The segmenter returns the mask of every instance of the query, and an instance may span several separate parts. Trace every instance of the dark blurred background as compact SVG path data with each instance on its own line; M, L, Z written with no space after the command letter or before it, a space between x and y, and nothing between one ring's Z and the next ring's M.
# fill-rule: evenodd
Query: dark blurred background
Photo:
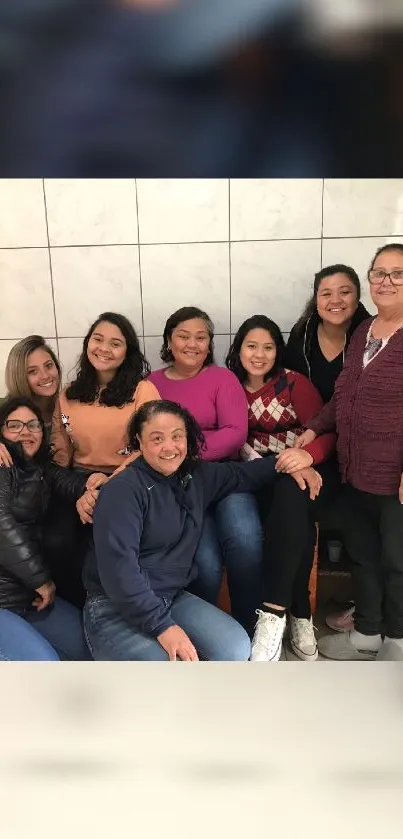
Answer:
M0 177L131 177L401 177L403 169L403 1L397 0L263 0L0 0Z

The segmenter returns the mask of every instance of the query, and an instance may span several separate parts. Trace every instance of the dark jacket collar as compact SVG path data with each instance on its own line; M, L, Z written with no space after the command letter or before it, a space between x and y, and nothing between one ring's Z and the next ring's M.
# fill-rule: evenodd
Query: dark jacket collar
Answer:
M303 348L306 358L309 354L312 338L319 325L320 319L316 310L308 320L305 327L304 336L304 344ZM346 349L356 328L365 320L371 317L370 313L366 309L360 301L354 314L348 331L346 335Z
M0 441L8 450L13 460L14 465L23 468L35 467L42 466L49 459L48 446L42 446L38 453L32 458L26 456L26 455L20 442L14 442L4 439L2 435L0 435Z

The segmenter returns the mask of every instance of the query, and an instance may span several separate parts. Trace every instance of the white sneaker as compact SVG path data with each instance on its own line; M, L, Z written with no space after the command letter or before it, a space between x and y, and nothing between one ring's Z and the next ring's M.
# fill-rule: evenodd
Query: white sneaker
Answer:
M279 661L281 656L283 635L286 627L286 616L282 617L278 617L272 613L257 609L258 620L256 626L252 643L251 661L269 662L274 661Z
M308 619L298 618L290 615L290 641L291 647L296 656L305 661L315 661L318 657L318 650L312 618Z

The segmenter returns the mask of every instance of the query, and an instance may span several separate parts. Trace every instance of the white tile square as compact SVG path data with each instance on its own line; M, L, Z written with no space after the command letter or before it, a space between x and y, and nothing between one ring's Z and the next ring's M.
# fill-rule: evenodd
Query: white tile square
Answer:
M51 180L45 179L45 186L50 245L55 246L82 245L131 244L137 243L138 238L135 179L55 179Z
M62 368L62 381L64 386L69 382L73 381L75 377L77 363L82 351L84 336L83 337L65 338L59 338L59 358Z
M229 333L229 248L227 243L202 243L198 244L180 244L140 246L144 316L144 335L162 335L166 321L171 314L182 306L197 306L206 311L212 319L217 333Z
M360 279L362 292L361 297L363 303L370 313L375 313L376 309L371 299L369 284L367 280L367 272L371 261L377 249L388 242L397 242L403 244L403 237L382 237L339 239L323 239L322 260L323 266L328 266L339 263L351 266L355 269Z
M0 340L0 398L6 396L5 373L5 369L9 353L16 342L17 341L11 340Z
M300 315L309 296L315 273L320 269L320 240L301 240L290 243L285 241L271 242L244 242L231 244L231 333L234 334L244 320L254 314L265 314L276 322L287 333Z
M48 249L36 248L30 249L0 250L1 303L0 308L0 338L17 340L29 334L55 334L55 324L52 295Z
M229 240L229 212L228 179L158 179L154 180L137 179L139 217L139 234L141 243L169 243L218 241Z
M140 293L138 254L138 246L127 246L59 248L51 249L53 280L55 299L57 330L59 336L70 337L85 335L90 325L101 312L108 311L118 312L125 315L132 321L138 334L142 334L141 302Z
M0 247L4 248L25 247L46 247L48 243L47 237L44 196L42 179L0 179Z
M225 359L229 349L231 342L231 336L228 334L216 334L214 338L214 355L216 364L220 366L225 366Z
M236 240L317 238L321 236L322 210L322 179L250 179L244 180L234 179L230 181L231 209L231 239Z
M151 366L152 371L157 370L165 366L160 357L160 350L162 346L163 340L162 336L155 336L147 337L147 335L144 339L145 349L145 355L147 359Z
M328 237L343 236L347 237L378 236L403 236L403 179L326 179L324 183L324 213L323 236Z

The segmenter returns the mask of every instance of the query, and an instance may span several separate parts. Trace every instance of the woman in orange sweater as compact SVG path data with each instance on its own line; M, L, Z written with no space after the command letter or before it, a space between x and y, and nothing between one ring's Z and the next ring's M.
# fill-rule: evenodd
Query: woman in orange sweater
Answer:
M82 353L77 366L77 375L74 381L62 390L57 400L52 421L51 442L54 461L59 465L93 474L87 484L89 492L96 490L117 469L129 459L127 428L133 413L145 403L160 397L154 385L144 379L150 372L150 367L141 351L138 338L130 321L121 314L108 312L100 315L91 326L84 339ZM59 580L54 580L62 589L64 597L79 606L84 603L84 593L81 582L81 567L87 541L87 529L81 528L76 510L61 508L52 529L60 542L60 533L69 546L69 552L63 545L63 555L69 554L68 567L59 567ZM90 517L85 515L85 495L78 505L81 521L90 521ZM72 557L76 557L75 567L72 566Z

